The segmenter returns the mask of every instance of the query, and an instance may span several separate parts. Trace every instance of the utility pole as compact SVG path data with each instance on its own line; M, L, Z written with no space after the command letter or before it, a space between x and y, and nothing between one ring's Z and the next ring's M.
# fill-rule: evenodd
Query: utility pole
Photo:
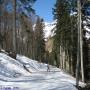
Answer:
M16 0L13 0L13 49L15 53L16 51Z
M80 66L80 61L81 63L81 72L82 80L84 83L84 75L83 62L83 43L82 38L83 40L82 35L81 22L82 22L81 19L81 4L80 0L77 0L78 12L78 42L77 55L77 60L76 73L76 85L78 88L79 84L79 80Z

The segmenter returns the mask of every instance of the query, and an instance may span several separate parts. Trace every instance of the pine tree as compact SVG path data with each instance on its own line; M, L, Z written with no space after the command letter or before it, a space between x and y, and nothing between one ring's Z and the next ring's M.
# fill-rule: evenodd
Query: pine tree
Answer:
M44 35L44 31L43 30L44 26L43 19L42 19L39 17L37 17L37 19L35 29L35 50L36 54L35 55L35 59L39 61L43 61L44 60L45 50L45 46Z
M73 14L73 12L77 12L76 8L77 6L77 0L57 0L56 3L53 13L54 13L54 16L57 21L56 29L54 39L55 42L53 43L55 44L54 47L54 51L56 52L57 58L59 62L61 68L65 69L67 66L66 62L67 64L67 61L69 65L69 69L68 69L70 72L71 73L75 76L76 70L77 50L77 43L78 39L77 37L78 33L77 26L77 14ZM83 25L82 23L83 39L83 52L84 64L85 62L84 67L84 72L89 72L87 67L88 67L88 55L87 57L88 53L87 54L84 52L88 52L87 47L88 49L87 44L87 39L85 38L85 34L86 32L83 26ZM89 7L89 2L86 2L85 4L84 0L80 3L83 5L82 8L83 6L82 11L82 17L83 15L82 20L87 20L86 15L88 14L89 16L89 12L87 11L87 7ZM84 76L87 77L87 75ZM88 9L89 11L89 8ZM63 58L64 57L66 58Z
M16 51L15 50L16 46L18 49L19 45L18 44L22 42L20 41L19 41L15 43L15 41L17 41L17 37L21 37L16 35L18 30L17 31L18 25L17 27L18 23L19 21L20 23L20 18L18 18L17 19L17 15L18 13L19 17L22 15L24 15L29 16L23 11L25 10L21 10L21 12L17 12L18 10L16 9L20 9L20 4L19 6L20 2L19 4L18 0L12 0L14 1L10 0L6 1L8 0L0 0L0 12L1 10L0 15L0 34L2 39L1 40L1 48L10 50L14 51L12 50ZM24 9L29 13L32 12L34 13L34 10L32 8L32 4L37 0L20 0L20 1L22 4L23 2L22 7L25 6L26 2L28 6L27 8ZM8 5L12 7L10 8L8 8ZM13 48L14 46L15 48ZM13 29L15 30L12 30Z
M74 40L77 40L77 30L76 21L76 17L72 15L70 15L71 11L75 10L73 8L75 7L73 2L71 1L73 0L66 1L68 0L57 0L54 10L54 16L57 21L56 29L55 33L56 35L54 37L55 41L54 39L55 43L54 41L55 46L54 44L55 52L56 52L58 56L57 57L60 64L59 66L63 69L65 69L66 71L66 69L72 73L74 72L75 74L75 65L73 66L72 64L76 62L74 58L75 58L77 50L77 41ZM68 62L69 66L68 68L66 63Z
M88 17L90 14L89 9L90 11L89 6L90 8L90 1L88 0L86 0L86 3L85 1L81 1L82 6L83 4L82 11L82 22L85 21L86 21L86 26L83 22L82 24L82 28L83 38L83 58L84 66L83 64L84 70L85 81L89 81L90 79L89 80L90 75L89 77L90 69L89 71L90 66L89 68L90 63L89 60L89 55L90 57L88 50L89 52L89 48L88 45L89 41L86 37L86 33L90 33L83 27L87 26L89 29L89 25L90 26L88 21L90 18Z
M68 14L68 12L67 12L67 4L66 4L65 0L62 1L62 0L57 0L56 5L55 4L54 15L57 20L57 24L56 27L57 28L55 32L57 34L55 35L55 43L56 43L56 45L58 45L58 46L56 46L57 47L57 50L59 50L60 49L60 51L57 51L57 52L62 52L60 53L60 58L61 60L60 60L61 68L65 68L63 67L63 62L64 61L61 54L61 53L63 53L64 47L65 47L65 31L68 30L66 25L67 25L66 19L67 20L67 18L69 14ZM60 48L61 47L61 48ZM62 49L62 50L61 50Z

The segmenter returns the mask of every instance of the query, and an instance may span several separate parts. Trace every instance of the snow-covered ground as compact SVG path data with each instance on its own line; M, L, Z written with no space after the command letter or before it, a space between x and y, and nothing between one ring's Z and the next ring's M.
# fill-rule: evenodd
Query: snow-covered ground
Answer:
M17 59L16 60L3 53L0 53L0 90L78 90L75 87L75 78L72 77L66 73L59 69L55 67L50 65L50 72L47 72L47 64L41 63L37 62L39 61L32 60L26 57L21 55L17 55ZM80 85L83 86L84 86L84 84L80 82Z

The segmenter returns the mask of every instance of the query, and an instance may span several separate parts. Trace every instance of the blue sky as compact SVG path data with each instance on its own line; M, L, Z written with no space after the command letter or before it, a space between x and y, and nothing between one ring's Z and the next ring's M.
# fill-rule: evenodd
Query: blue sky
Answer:
M56 1L57 0L37 0L34 5L33 7L36 11L36 14L40 16L40 17L44 19L44 21L48 22L52 22L53 20L52 8L53 8Z

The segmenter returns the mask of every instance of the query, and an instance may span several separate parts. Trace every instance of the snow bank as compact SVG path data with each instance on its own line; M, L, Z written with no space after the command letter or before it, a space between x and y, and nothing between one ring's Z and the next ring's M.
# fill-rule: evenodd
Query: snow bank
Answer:
M39 61L32 60L26 57L21 55L17 55L16 60L3 53L0 53L0 88L1 86L4 87L18 87L18 90L78 90L75 87L75 78L72 77L66 73L59 69L55 67L50 65L50 72L47 72L47 64L41 63L37 62ZM84 84L80 82L80 85L83 86L84 86ZM30 73L28 71L29 69ZM13 90L12 88L11 90Z
M47 64L43 63L41 63L37 61L30 59L27 57L21 55L17 55L17 57L16 57L19 62L23 64L32 72L38 72L43 71L47 71ZM53 66L49 65L49 66L51 69L51 71L59 71L61 70Z
M0 53L0 74L7 77L11 78L15 77L19 75L21 76L22 75L26 75L24 76L29 75L30 75L23 67L23 65L16 60L3 53Z

